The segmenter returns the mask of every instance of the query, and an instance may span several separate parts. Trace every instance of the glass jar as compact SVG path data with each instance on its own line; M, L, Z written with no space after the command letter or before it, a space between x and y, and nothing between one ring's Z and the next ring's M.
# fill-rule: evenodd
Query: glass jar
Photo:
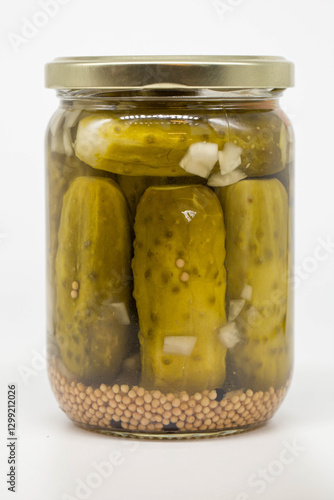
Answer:
M292 337L292 294L288 279L292 268L292 200L293 134L289 121L277 102L283 90L293 84L293 65L281 57L223 57L117 57L58 59L46 66L46 85L57 90L61 105L51 119L47 133L47 271L48 311L47 334L50 382L60 407L79 427L115 435L159 438L208 437L245 431L263 424L274 414L284 398L291 379L293 350Z

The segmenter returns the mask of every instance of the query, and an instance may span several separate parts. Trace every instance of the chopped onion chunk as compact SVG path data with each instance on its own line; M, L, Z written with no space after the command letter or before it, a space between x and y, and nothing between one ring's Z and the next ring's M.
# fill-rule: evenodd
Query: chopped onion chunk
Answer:
M220 171L222 175L227 174L231 172L241 165L241 156L243 149L232 142L227 142L224 147L223 150L218 152L218 158L220 167Z
M72 141L71 132L69 128L65 128L63 132L63 143L66 156L72 156L73 152L73 145Z
M191 355L197 340L197 338L193 336L166 336L164 339L163 354L169 354L178 355L189 356Z
M208 185L214 187L222 187L226 186L231 185L247 177L247 175L239 169L237 168L231 172L223 175L219 172L211 175L208 180Z
M111 306L112 311L113 309L115 319L119 324L128 325L130 324L130 320L127 309L124 303L120 302L121 303L113 303Z
M186 154L182 159L179 164L186 172L205 178L209 176L213 168L218 160L218 145L214 143L204 142L196 142L198 143L191 144Z
M82 112L82 110L80 109L78 110L67 111L65 118L64 127L67 128L71 128L75 126L78 122L80 116Z
M241 298L246 300L249 301L251 300L252 296L252 286L245 284L243 289L241 293Z
M234 347L241 339L238 329L238 328L235 322L228 322L227 324L220 328L219 335L219 339L222 344L226 349L230 349Z
M240 313L244 306L245 302L245 300L244 299L241 299L237 300L231 300L229 304L229 310L228 321L231 322L235 320Z

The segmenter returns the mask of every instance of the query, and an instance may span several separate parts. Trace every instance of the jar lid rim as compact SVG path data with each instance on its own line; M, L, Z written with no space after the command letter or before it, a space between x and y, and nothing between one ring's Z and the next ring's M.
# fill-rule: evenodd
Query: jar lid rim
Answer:
M272 56L234 56L208 55L206 56L111 56L89 57L65 57L57 58L45 66L45 87L56 89L121 89L170 88L201 89L205 88L214 89L243 89L248 88L283 89L294 86L294 64L282 57Z

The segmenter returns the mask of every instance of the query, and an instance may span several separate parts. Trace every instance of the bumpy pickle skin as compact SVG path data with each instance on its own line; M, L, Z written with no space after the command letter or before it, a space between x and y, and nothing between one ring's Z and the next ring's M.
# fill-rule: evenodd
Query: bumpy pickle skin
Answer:
M76 178L82 176L99 176L111 178L112 174L94 169L82 162L76 156L68 156L55 153L51 153L49 146L46 160L47 164L47 210L48 214L47 235L47 249L48 291L50 310L48 313L49 322L48 327L48 331L53 334L55 321L53 317L53 312L55 309L55 261L58 244L58 234L63 198L72 181Z
M47 260L48 282L48 304L50 309L48 312L48 330L50 334L54 334L55 328L55 320L54 316L55 306L55 261L58 244L58 232L62 207L63 197L71 182L74 178L87 174L87 170L93 170L78 159L74 157L66 157L65 155L53 154L48 149L47 162L47 205L48 213L47 236Z
M152 186L173 185L187 185L195 183L198 184L204 184L207 180L200 177L163 177L141 176L133 176L117 175L116 179L120 187L128 202L131 214L134 221L138 204L139 204L140 200L147 188Z
M155 118L150 115L138 118L130 117L119 117L106 113L101 113L85 117L79 122L75 146L75 151L78 158L93 167L119 174L139 176L186 176L191 175L178 165L186 153L190 145L196 142L213 142L222 146L223 140L205 120L186 119L182 116L173 118L168 116L164 119L159 115Z
M128 315L131 292L131 255L131 244L129 218L127 203L117 184L110 179L95 177L79 177L73 181L64 198L59 230L56 264L57 319L56 336L63 361L68 370L82 379L90 382L103 378L104 382L112 379L118 372L122 362L129 352L129 322ZM124 313L120 315L119 306Z
M288 126L274 110L255 110L235 111L227 110L227 114L218 118L208 120L215 127L218 134L225 133L225 142L230 142L242 148L242 152L240 158L241 162L239 168L244 173L249 177L260 177L274 174L281 171L286 167L289 145L289 136Z
M149 389L157 388L165 392L186 390L191 393L221 386L225 378L225 358L226 352L218 338L219 327L226 322L225 303L226 274L224 265L225 251L225 232L222 209L215 194L205 186L194 186L180 187L168 186L148 188L138 206L135 224L134 258L132 265L134 277L134 296L136 300L139 319L142 369L142 384ZM163 353L165 338L169 336L188 336L197 338L196 343L190 355L170 354Z
M288 294L288 234L289 228L288 199L285 187L276 179L255 179L242 181L234 185L218 189L217 194L223 206L226 229L227 302L242 298L246 286L248 293L244 307L236 320L242 340L232 349L228 351L229 362L236 376L237 384L257 390L267 389L271 386L279 387L285 384L291 368L291 333L286 321Z

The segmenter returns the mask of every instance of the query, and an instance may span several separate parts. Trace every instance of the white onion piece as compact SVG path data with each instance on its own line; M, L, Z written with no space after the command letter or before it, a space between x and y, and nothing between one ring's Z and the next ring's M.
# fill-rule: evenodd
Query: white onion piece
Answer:
M237 326L235 322L228 322L227 324L220 328L219 335L219 339L222 344L226 349L230 349L234 347L241 339Z
M164 339L163 354L169 354L186 356L190 356L192 353L197 340L197 338L193 336L166 336Z
M222 187L226 186L231 185L247 177L247 175L239 169L236 169L231 172L223 175L219 172L211 175L208 180L208 185L214 187Z
M73 110L71 111L67 111L66 113L64 125L65 128L70 128L74 127L77 123L79 118L82 111L83 110Z
M63 135L63 141L64 149L66 156L72 156L73 152L73 144L72 139L71 132L69 128L64 128Z
M218 158L220 167L220 171L222 175L227 174L231 172L241 165L241 156L243 149L232 142L227 142L224 146L223 150L218 152Z
M128 314L127 309L124 303L120 302L121 303L113 303L111 306L112 312L113 310L115 320L120 324L125 325L129 325L130 323L130 319Z
M245 284L243 289L241 293L241 298L246 300L249 301L251 300L252 296L252 292L253 290L251 285Z
M229 304L229 310L228 321L231 322L235 320L240 313L244 306L245 302L245 300L244 299L241 299L237 300L231 300Z
M76 141L74 146L76 155L77 157L92 167L98 167L99 158L105 158L109 143L107 138L103 137L103 129L108 127L110 123L109 119L94 120L87 123L85 119L80 120L77 131Z
M198 143L191 144L186 154L182 159L179 164L186 172L205 178L207 178L218 160L218 145L214 143L204 142L196 142Z

